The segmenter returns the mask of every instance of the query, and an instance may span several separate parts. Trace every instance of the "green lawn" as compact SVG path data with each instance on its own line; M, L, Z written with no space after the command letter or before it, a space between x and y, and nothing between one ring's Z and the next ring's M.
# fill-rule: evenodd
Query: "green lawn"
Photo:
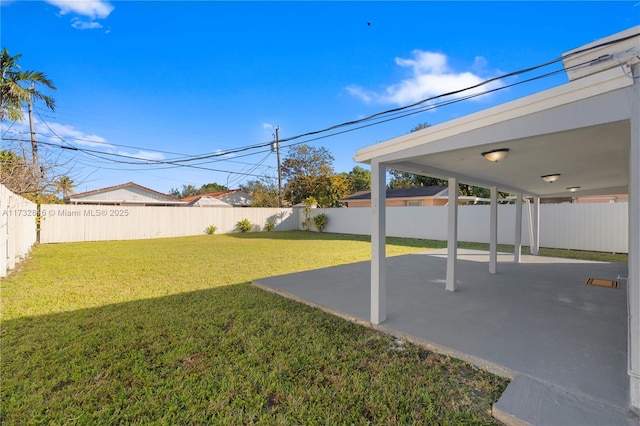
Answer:
M507 381L455 360L406 343L400 346L393 338L250 286L252 279L369 259L368 237L302 232L269 232L132 241L46 245L37 247L19 270L0 282L1 329L0 334L0 412L2 425L19 424L379 424L404 423L441 424L492 424L489 407L505 388ZM388 238L387 255L399 255L443 246L443 242Z

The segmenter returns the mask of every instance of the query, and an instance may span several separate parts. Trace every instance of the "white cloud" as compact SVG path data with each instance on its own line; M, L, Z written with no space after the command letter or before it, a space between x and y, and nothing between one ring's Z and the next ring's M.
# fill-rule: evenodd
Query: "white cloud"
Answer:
M139 150L137 153L131 153L124 151L118 151L117 154L135 158L143 160L162 160L166 158L162 153Z
M274 127L274 125L273 124L264 122L263 124L262 122L262 128L266 130L273 129Z
M72 22L71 26L76 29L82 30L91 29L98 29L104 27L99 22L91 21L84 21L79 18L74 18L70 21Z
M114 146L108 143L106 139L96 134L87 133L71 125L52 122L44 123L36 117L34 117L34 128L38 140L42 140L46 142L64 146L65 142L75 146L99 147L113 150ZM13 123L10 133L21 135L24 139L29 138L30 131L27 120Z
M476 56L474 59L473 68L476 72L480 72L485 70L488 65L488 61L482 56Z
M109 16L109 14L115 9L109 2L100 0L45 0L46 2L58 7L62 15L73 13L87 17L93 20L96 19L103 19Z
M98 19L106 19L115 8L109 2L101 0L44 0L59 8L61 16L71 13L85 17L90 19L82 19L74 16L71 20L71 26L76 29L80 30L97 29L103 28L102 24L96 21Z
M487 79L469 71L463 72L457 72L451 69L448 64L448 58L445 54L418 50L414 50L411 58L395 58L395 62L398 66L411 69L411 76L397 83L388 86L379 92L368 90L356 85L346 87L347 91L353 96L358 98L367 103L373 102L391 104L405 105L414 103L424 99L467 88L478 84ZM491 84L464 91L453 96L458 97L484 93L488 90L496 87L502 83L496 81ZM476 72L484 70L488 64L485 58L477 56L472 67Z
M351 95L359 98L365 102L370 103L373 99L377 97L376 93L371 91L367 91L360 87L356 85L351 85L346 87L346 89Z
M49 140L59 143L61 142L58 136L72 144L92 147L113 148L113 146L107 143L107 140L99 135L86 133L70 125L55 123L48 123L48 128L41 122L36 123L37 130L43 134L50 135L54 132L54 136L49 136Z
M215 152L215 154L219 156L221 158L231 158L235 157L236 154L234 153L230 153L226 154L220 149L216 149Z

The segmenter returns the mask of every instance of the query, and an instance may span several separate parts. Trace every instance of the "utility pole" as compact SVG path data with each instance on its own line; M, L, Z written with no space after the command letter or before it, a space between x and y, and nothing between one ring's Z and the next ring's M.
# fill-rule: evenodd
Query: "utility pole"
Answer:
M29 121L30 127L30 131L32 150L32 162L36 169L38 168L38 148L35 136L35 133L33 121L32 96L31 94L34 89L34 84L32 81L28 101L27 99Z
M275 147L277 155L278 178L278 207L282 207L282 192L281 169L280 151L279 146L279 126L277 126L275 130Z

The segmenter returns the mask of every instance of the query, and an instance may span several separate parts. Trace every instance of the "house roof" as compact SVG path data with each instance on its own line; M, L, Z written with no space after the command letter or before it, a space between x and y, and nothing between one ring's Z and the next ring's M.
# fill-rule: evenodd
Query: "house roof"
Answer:
M180 200L170 195L162 193L132 182L128 182L123 184L112 186L70 195L67 199L72 202L90 198L96 202L101 200L94 198L95 195L104 194L122 189L126 189L135 188L143 192L145 192L156 197L157 201L161 202L177 204L181 204ZM112 200L103 200L106 201L114 201ZM149 202L154 202L150 200Z
M564 54L565 67L574 67L567 71L570 81L554 88L466 116L427 128L358 150L354 158L356 162L385 164L387 168L441 178L456 177L460 182L486 187L495 187L506 192L548 197L569 195L568 187L581 187L575 195L623 193L628 192L630 123L632 113L633 79L630 66L638 62L640 25ZM482 152L501 148L509 148L509 156L498 163L491 163L481 156ZM543 181L540 176L557 173L562 174L557 182L550 184ZM573 69L581 68L580 74L571 73Z
M233 206L217 198L205 195L201 195L189 202L188 203L189 206L208 207L233 207Z
M240 192L251 195L239 189L230 190L217 192L199 194L183 198L182 201L189 202L200 199L200 198L205 197L215 198L219 198L236 193Z
M402 188L386 189L386 198L417 198L434 197L447 190L447 186L426 186L422 187ZM371 200L371 191L361 191L350 195L340 200L346 202L360 200Z

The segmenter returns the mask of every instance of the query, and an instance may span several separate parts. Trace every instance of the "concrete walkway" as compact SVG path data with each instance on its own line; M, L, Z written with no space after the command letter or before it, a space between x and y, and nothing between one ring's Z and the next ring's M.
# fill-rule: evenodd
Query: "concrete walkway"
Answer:
M378 329L462 359L506 377L514 378L494 410L500 420L533 424L637 424L638 420L628 410L627 341L627 303L626 282L621 279L621 288L615 289L584 285L588 278L614 279L627 274L626 264L607 263L532 256L524 256L521 264L513 264L512 255L500 254L497 275L488 274L488 253L471 250L459 250L456 292L445 291L446 250L387 258L387 320ZM370 262L352 264L256 280L255 285L327 310L349 319L369 325Z

